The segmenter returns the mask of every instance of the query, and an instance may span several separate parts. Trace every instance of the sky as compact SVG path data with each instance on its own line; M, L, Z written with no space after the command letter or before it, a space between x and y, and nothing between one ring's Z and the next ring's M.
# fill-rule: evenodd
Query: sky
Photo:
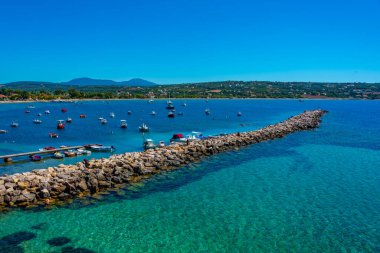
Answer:
M380 0L188 0L52 0L0 0L0 83L24 80L61 82L80 77L110 79L119 81L137 77L162 84L230 80L311 81L344 82L380 82Z

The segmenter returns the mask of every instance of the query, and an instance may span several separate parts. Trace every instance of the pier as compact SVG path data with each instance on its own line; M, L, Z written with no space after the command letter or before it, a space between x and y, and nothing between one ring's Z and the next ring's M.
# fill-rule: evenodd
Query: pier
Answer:
M235 133L202 140L195 140L189 143L175 144L142 152L132 152L113 155L109 158L93 159L85 163L81 162L70 165L61 165L54 167L9 175L0 176L0 209L6 207L27 207L43 205L51 205L65 203L77 197L88 196L118 188L154 175L161 172L180 168L184 165L198 161L205 157L253 144L285 137L286 135L300 131L311 130L319 127L322 116L327 112L323 110L307 111L278 123L253 131ZM21 155L37 154L41 152L29 152ZM77 147L66 147L68 149Z
M69 147L59 148L50 150L36 151L13 154L5 155L0 156L0 159L3 159L5 163L6 162L11 162L12 160L12 158L19 157L27 156L27 157L35 155L42 155L49 154L57 152L65 151L73 149L85 148L82 146L71 146Z

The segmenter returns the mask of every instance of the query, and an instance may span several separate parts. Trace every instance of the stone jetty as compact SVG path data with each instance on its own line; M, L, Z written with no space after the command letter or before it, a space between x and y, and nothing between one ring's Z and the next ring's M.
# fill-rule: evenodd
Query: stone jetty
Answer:
M174 169L199 160L204 157L252 144L283 137L291 133L299 131L313 129L319 126L322 116L327 112L323 110L312 110L292 117L282 122L253 131L230 134L181 144L174 144L161 148L152 149L142 152L133 152L122 154L117 154L105 159L93 159L86 163L78 163L74 165L61 165L29 172L0 176L0 207L26 207L44 205L52 205L69 201L75 198L92 195L121 187L166 170Z

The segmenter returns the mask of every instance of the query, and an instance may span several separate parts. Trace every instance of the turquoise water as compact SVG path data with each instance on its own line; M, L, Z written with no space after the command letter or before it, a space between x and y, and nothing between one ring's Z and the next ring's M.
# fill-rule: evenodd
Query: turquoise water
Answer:
M200 130L206 133L230 132L256 128L285 119L306 109L321 108L329 110L320 128L313 131L295 133L282 139L266 142L215 156L175 171L164 173L136 185L95 198L77 201L67 206L46 210L14 210L0 215L0 252L380 252L380 244L380 122L379 117L380 101L306 101L302 103L291 100L227 100L206 102L189 100L183 117L169 121L165 117L149 122L155 139L171 137L172 131L185 130ZM127 134L118 132L107 136L100 136L96 141L108 142L126 150L141 148L141 137L132 127L127 130L130 136L125 143L117 139ZM143 111L152 110L146 101L119 102L126 112L130 106L141 105ZM19 139L10 149L4 142L1 150L17 150L19 146L39 145L25 143ZM1 169L29 170L31 165L20 163L13 168L6 166ZM8 113L4 106L18 110L20 105L1 105L2 113ZM206 107L210 108L214 119L204 116L203 111ZM243 118L235 117L238 110L243 112ZM62 237L55 246L51 239ZM108 112L113 105L111 101L104 110ZM99 102L87 105L103 107ZM131 125L133 120L126 118ZM157 105L164 101L156 101Z

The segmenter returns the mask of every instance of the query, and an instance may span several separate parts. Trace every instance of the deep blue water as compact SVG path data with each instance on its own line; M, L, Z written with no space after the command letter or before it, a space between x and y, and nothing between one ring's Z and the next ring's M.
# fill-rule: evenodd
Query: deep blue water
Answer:
M183 102L175 100L177 112L183 111L184 115L169 120L166 116L165 101L156 101L150 104L144 101L85 102L81 104L64 104L38 103L33 111L38 112L50 109L51 115L42 117L43 123L37 126L31 124L36 115L24 115L25 104L0 105L0 129L8 129L9 133L0 136L0 154L30 150L49 145L73 145L97 142L117 146L117 152L141 150L142 137L136 128L144 121L152 128L149 136L156 140L168 140L174 132L186 133L195 130L208 134L256 129L282 120L308 109L322 108L329 111L319 129L292 134L282 139L266 142L215 156L172 172L163 173L145 181L106 195L75 202L67 206L48 210L16 210L0 215L0 250L12 248L16 252L57 252L81 248L96 252L380 252L380 101L350 101L246 100L187 100L187 107L178 106ZM45 167L61 163L55 160L46 160L41 163L20 163L0 167L5 174ZM57 140L47 138L47 132L55 131L55 119L72 117L74 122L65 129ZM49 240L63 235L69 241L65 245L55 246ZM127 119L129 126L125 131L118 127L119 119ZM96 119L101 116L108 118L109 124L102 127ZM10 124L15 118L21 124L18 129L9 129ZM210 108L212 114L207 117L204 113L205 108ZM63 117L60 107L65 107L69 110ZM87 114L87 119L79 120L79 113ZM115 112L116 118L112 120L108 116L110 112ZM148 114L151 110L158 112L154 118ZM236 117L237 111L242 111L243 117ZM76 159L65 159L64 163L71 163ZM126 114L127 110L133 110L131 117Z

